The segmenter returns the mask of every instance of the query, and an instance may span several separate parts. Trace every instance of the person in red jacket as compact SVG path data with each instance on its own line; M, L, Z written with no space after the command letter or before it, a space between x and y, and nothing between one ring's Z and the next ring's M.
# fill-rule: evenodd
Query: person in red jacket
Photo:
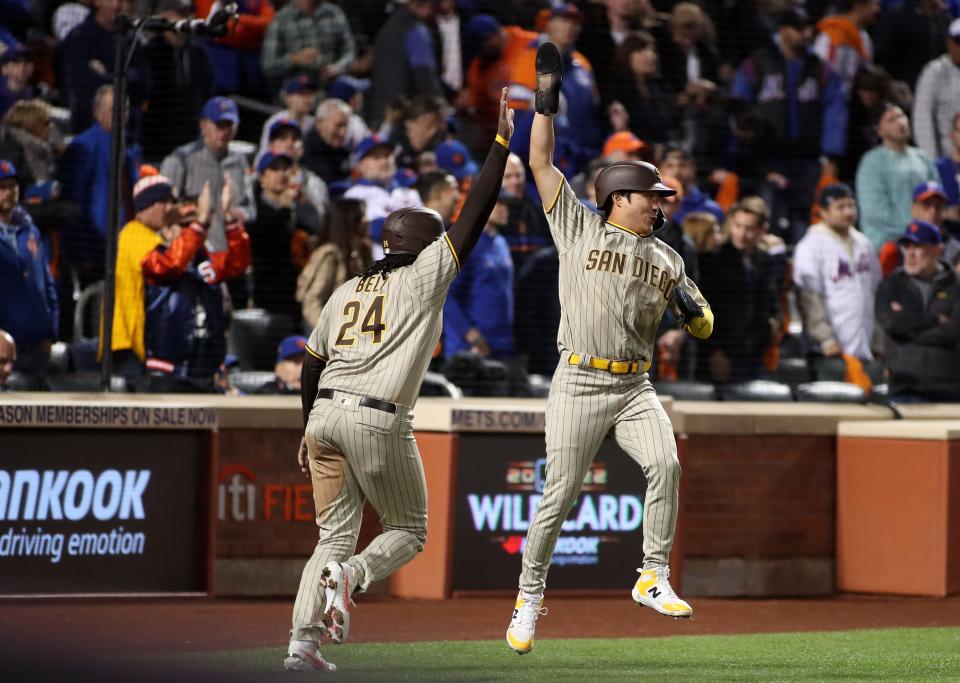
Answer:
M238 93L254 97L265 95L266 83L263 77L260 62L260 52L265 33L275 14L275 9L269 0L238 0L239 12L236 18L231 21L229 34L208 43L209 53L213 65L215 90L219 93L230 94ZM195 0L196 17L208 17L215 0Z

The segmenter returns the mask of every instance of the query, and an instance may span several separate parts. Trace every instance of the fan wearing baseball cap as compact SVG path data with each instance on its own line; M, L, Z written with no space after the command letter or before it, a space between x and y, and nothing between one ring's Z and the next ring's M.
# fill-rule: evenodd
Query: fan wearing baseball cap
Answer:
M903 402L960 401L960 354L956 351L960 343L960 283L954 270L942 258L944 245L939 227L925 221L912 221L898 240L903 253L903 265L882 281L877 291L876 314L877 322L885 332L885 359L890 375L890 400Z
M44 375L48 364L50 343L57 340L59 309L55 284L49 268L41 235L27 211L20 205L17 169L8 161L0 159L0 330L6 330L16 341L18 352L15 369L34 375Z
M306 351L305 349L307 341L304 336L290 336L283 339L278 346L274 379L256 389L255 394L278 395L299 395L301 387L301 373Z
M252 196L242 191L246 186L248 160L241 154L230 151L229 146L236 134L240 119L238 106L230 98L219 96L208 100L202 110L200 125L200 139L179 147L164 159L159 172L169 178L172 186L179 196L198 196L205 185L209 183L212 196L219 198L228 179L237 195L234 210L244 222L248 223L253 219L255 211ZM213 248L218 251L226 249L225 217L215 201L208 237Z
M960 242L945 228L945 215L948 198L943 186L937 181L926 181L916 186L913 193L912 218L930 223L939 228L943 239L944 252L943 259L949 263L953 263L960 254Z

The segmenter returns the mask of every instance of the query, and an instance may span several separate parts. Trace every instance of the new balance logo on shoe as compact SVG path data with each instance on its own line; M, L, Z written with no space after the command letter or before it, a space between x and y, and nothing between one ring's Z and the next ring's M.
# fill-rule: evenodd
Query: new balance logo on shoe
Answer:
M654 599L658 598L661 594L661 591L655 586L651 586L647 591L647 593L651 595Z

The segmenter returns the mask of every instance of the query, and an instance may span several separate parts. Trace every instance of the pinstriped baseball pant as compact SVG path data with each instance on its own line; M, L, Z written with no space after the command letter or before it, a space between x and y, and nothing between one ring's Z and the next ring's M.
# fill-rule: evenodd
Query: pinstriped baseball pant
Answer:
M324 566L330 561L347 562L356 572L357 585L365 590L372 582L385 578L420 552L425 544L427 517L426 481L412 428L410 413L402 407L394 414L358 405L359 396L336 392L333 398L318 400L309 419L306 434L319 536L317 545L303 572L293 612L291 639L318 641L324 606L324 590L319 583ZM383 531L359 555L355 553L364 500L369 500L379 515Z
M617 443L642 469L648 483L644 503L643 536L644 567L666 565L673 542L677 516L680 469L672 425L645 373L627 376L568 365L565 351L552 381L546 413L546 443L547 459L543 494L528 532L519 589L532 594L543 593L552 556L562 525L580 493L584 478L604 438L612 429Z

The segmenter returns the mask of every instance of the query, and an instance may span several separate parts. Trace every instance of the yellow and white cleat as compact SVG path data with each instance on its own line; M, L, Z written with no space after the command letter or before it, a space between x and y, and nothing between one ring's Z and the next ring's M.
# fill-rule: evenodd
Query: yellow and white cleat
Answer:
M632 590L632 597L639 605L649 607L662 614L678 618L690 618L693 613L691 606L676 595L669 581L669 567L662 566L647 569L637 568L640 575Z
M521 591L518 595L510 625L506 633L506 641L509 647L521 655L530 652L533 646L536 623L539 616L546 615L548 611L542 604L542 596L532 596L526 595Z

